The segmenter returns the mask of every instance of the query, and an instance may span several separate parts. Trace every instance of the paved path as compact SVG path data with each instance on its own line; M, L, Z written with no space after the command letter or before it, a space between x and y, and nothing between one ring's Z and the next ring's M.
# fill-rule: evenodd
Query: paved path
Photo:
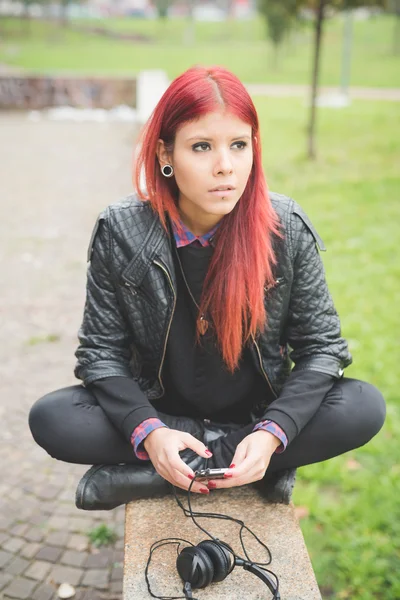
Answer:
M109 203L118 200L131 191L130 174L131 152L133 136L132 125L119 123L107 124L84 123L30 122L22 115L0 113L0 170L1 192L0 244L1 278L0 331L0 420L0 599L54 600L59 582L68 582L77 588L76 600L117 600L121 597L124 508L109 512L86 512L75 509L74 496L77 482L88 467L63 463L51 458L32 440L27 423L29 408L38 397L54 389L77 383L73 375L76 335L82 316L86 276L86 251L91 230L98 212ZM119 537L115 544L99 551L89 545L87 532L105 522Z

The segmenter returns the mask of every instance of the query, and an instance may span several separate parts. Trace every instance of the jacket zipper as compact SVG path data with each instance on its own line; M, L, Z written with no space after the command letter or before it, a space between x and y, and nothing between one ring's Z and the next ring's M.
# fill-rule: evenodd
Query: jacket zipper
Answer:
M261 353L259 349L258 345L255 339L254 335L252 335L252 339L258 355L260 366L263 374L269 386L269 387L273 394L276 399L277 395L271 383L267 374L264 369L262 361Z
M162 367L164 362L166 351L167 342L172 322L176 304L176 296L172 281L168 271L161 262L155 260L152 262L162 269L165 273L168 279L173 295L174 301L170 320L168 326L167 333L165 339L163 352L159 369L158 374L158 378L162 391L161 396L157 396L157 399L163 396L165 392L161 377Z

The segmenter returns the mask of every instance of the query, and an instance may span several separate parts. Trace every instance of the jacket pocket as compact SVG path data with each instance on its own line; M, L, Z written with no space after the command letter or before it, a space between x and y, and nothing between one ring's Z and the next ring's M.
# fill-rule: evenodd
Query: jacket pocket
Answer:
M156 308L156 301L154 297L142 286L136 286L124 281L123 288L128 296L128 299L139 302L152 307L152 308Z

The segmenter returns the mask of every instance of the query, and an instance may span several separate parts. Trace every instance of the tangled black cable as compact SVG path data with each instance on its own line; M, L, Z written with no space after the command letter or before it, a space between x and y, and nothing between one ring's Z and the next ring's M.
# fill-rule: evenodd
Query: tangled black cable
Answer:
M250 563L255 566L260 567L275 578L276 588L273 598L275 600L279 597L279 580L276 574L270 570L265 568L272 562L272 556L270 551L266 544L241 520L224 514L207 512L193 512L191 504L191 489L198 476L196 471L194 478L191 482L187 492L188 508L185 508L177 495L175 487L171 484L173 494L178 505L182 510L186 517L191 517L194 524L210 538L214 541L225 547L233 556L232 566L229 573L234 569L236 559ZM196 521L195 517L220 519L234 522L240 525L240 530L239 535L242 548L247 559L244 559L235 553L231 546L227 543L217 538L211 534ZM196 546L191 542L181 538L174 537L172 538L164 538L153 543L150 550L145 570L145 578L149 594L154 598L161 600L174 600L191 598L196 600L192 595L178 596L158 596L152 592L149 579L149 569L152 556L155 551L163 546L171 544L176 544L177 548L177 557L179 554L179 549L182 542L184 542L191 546ZM244 529L248 531L267 552L269 561L264 563L252 561L249 556L244 545L243 534Z

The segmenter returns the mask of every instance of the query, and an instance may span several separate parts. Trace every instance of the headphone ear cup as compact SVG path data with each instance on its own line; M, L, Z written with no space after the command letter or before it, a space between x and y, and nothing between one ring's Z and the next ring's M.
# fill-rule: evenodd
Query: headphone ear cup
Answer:
M205 551L210 558L213 564L214 574L212 581L217 582L224 580L231 570L232 560L231 555L227 549L219 543L212 540L205 540L198 544L197 548Z
M180 554L178 555L176 564L179 575L184 582L189 582L193 588L204 588L212 582L214 577L214 570L213 563L206 551L197 546L184 548Z

